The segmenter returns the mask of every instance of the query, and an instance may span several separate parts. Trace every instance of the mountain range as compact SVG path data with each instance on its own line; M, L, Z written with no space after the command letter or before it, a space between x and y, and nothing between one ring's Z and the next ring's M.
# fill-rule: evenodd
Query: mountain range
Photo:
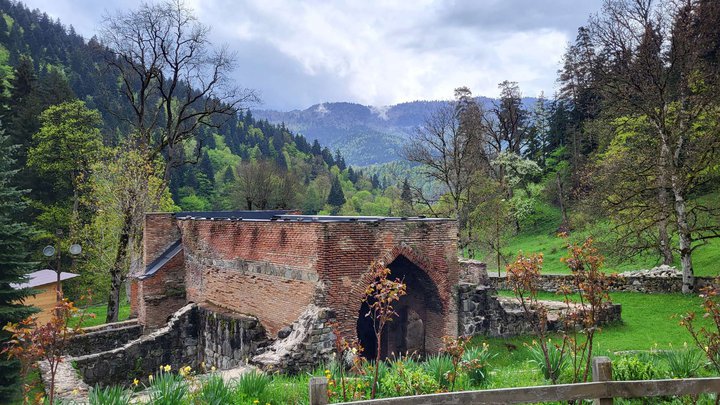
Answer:
M310 140L316 139L333 150L340 150L348 163L357 166L364 166L401 160L404 145L431 114L442 106L447 105L450 101L413 101L383 107L369 106L347 102L330 102L313 105L304 110L280 111L273 110L253 109L252 114L255 119L266 120L274 124L284 124L289 130L303 135ZM486 108L490 108L495 100L487 97L478 97L476 101ZM526 107L532 105L534 98L524 98L523 103Z

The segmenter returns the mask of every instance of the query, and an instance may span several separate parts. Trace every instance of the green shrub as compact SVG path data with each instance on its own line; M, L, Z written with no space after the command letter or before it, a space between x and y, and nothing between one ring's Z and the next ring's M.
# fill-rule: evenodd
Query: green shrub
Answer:
M416 366L411 368L399 368L395 369L391 372L386 373L380 383L380 391L383 396L407 396L427 394L438 392L442 389L435 377L431 375L422 368Z
M530 346L528 351L531 363L537 366L546 380L551 380L551 373L557 376L561 376L567 366L567 358L560 348L550 343L547 345L548 355L548 360L550 368L548 368L548 364L546 364L545 357L539 344L537 344Z
M201 381L201 386L195 394L195 403L205 405L218 405L231 404L235 395L232 388L227 385L220 375L214 374L208 378Z
M651 361L646 361L642 360L636 356L625 356L627 357L622 357L613 362L612 369L613 379L620 381L649 380L657 378L660 374L655 364Z
M453 371L453 365L452 360L450 357L443 355L435 355L429 357L424 364L425 371L434 378L437 383L444 389L448 389L450 385L450 382L447 374Z
M464 368L467 375L468 383L471 385L478 386L483 384L488 379L490 368L489 361L497 355L497 354L490 353L487 345L483 345L470 348L466 350L463 356Z
M685 348L680 350L673 350L662 353L666 362L670 378L688 378L697 377L699 372L705 361L705 356L697 350Z
M103 388L97 386L89 391L88 401L90 405L126 405L130 404L130 392L121 386L110 386Z
M156 374L150 386L149 392L150 400L153 405L174 405L187 403L188 387L185 380L182 376L168 372L161 372Z
M267 375L256 370L243 374L238 378L236 388L237 392L250 399L260 399L263 395L266 389L271 382L271 378Z

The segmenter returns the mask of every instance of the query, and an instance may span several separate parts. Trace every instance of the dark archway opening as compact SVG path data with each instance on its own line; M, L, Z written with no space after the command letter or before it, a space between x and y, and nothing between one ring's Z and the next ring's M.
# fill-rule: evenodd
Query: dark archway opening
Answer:
M363 356L369 359L374 359L379 350L382 358L408 352L424 355L426 351L426 342L429 329L440 330L442 319L442 305L436 285L424 271L404 256L398 256L388 267L391 271L389 278L403 280L407 287L407 295L403 296L394 306L398 316L385 326L381 343L379 348L375 338L374 319L366 315L369 309L368 304L364 301L358 314L357 329L358 340L364 349Z

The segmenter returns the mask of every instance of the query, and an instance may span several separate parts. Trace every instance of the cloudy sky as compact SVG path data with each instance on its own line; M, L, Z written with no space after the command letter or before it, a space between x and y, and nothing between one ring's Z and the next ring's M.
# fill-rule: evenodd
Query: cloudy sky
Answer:
M286 110L306 107L326 101L349 101L378 106L423 99L449 99L455 86L469 86L475 95L497 96L497 83L504 80L518 81L525 95L553 94L559 62L567 43L575 38L577 27L585 23L589 15L599 10L602 0L469 0L465 1L401 0L339 0L335 1L313 0L187 0L202 22L211 26L217 44L226 44L239 55L235 75L240 85L258 90L263 100L263 108ZM77 32L88 38L96 32L104 14L123 8L135 8L141 0L118 0L111 2L95 0L23 0L30 8L38 8L68 25L73 25Z

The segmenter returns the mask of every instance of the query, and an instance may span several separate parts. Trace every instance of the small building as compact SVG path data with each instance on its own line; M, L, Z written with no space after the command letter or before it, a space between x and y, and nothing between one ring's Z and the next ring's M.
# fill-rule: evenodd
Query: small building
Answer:
M28 297L24 300L24 304L37 307L40 311L37 315L38 321L42 323L47 322L52 318L52 310L55 308L57 300L56 288L57 282L57 272L50 269L44 269L28 274L28 281L20 284L11 284L12 287L16 289L30 288L38 292L33 295ZM61 287L63 281L77 277L77 274L66 272L62 272L60 277Z

